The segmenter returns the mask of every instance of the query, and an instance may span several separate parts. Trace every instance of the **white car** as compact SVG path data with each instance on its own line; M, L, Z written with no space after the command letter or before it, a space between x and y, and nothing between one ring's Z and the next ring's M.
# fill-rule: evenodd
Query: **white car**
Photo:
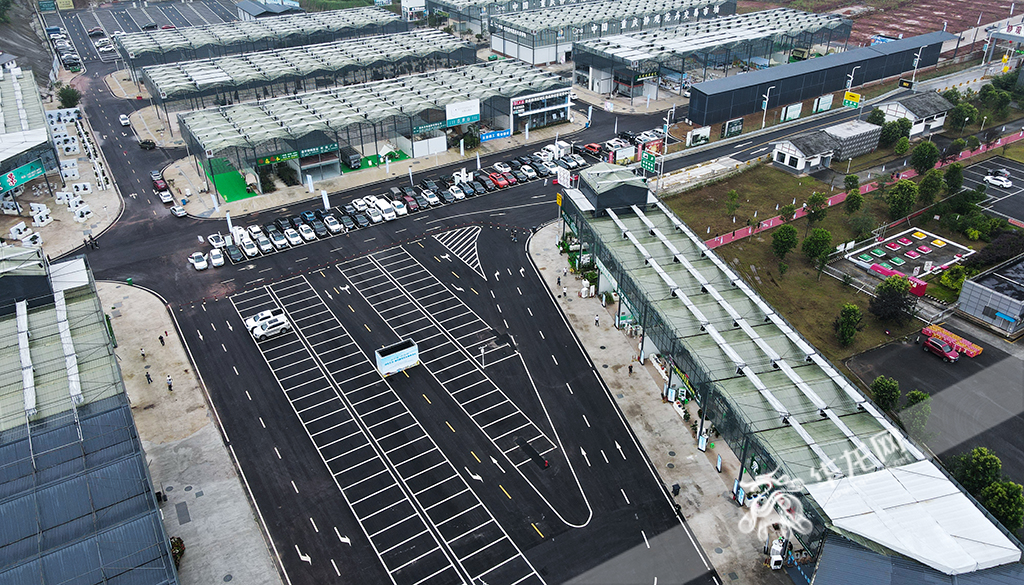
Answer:
M195 252L190 256L188 261L193 265L196 270L204 270L208 268L208 264L206 256L200 252Z
M537 178L537 174L535 170L531 166L527 165L520 166L520 170L528 179L532 180Z
M302 239L299 234L295 229L289 228L284 233L284 235L290 245L296 246L302 243Z
M423 196L431 206L436 206L440 204L440 201L437 196L433 191L428 190L424 190L422 194Z
M240 244L245 254L249 257L253 257L257 256L259 252L257 247L252 240L246 239Z
M306 224L301 224L299 228L299 233L303 240L307 241L311 241L316 240L316 234L310 226Z
M493 165L493 168L499 172L503 173L507 172L511 172L511 166L504 162L498 162Z
M659 139L660 137L652 132L647 131L640 133L637 137L637 142L644 143Z
M99 53L110 53L115 51L114 47L110 45L105 45L97 49Z
M226 244L225 239L218 233L208 235L207 240L214 248L223 248Z
M244 324L247 330L252 331L254 327L275 317L282 317L285 311L281 308L275 308L262 311L244 320Z
M984 176L983 181L986 183L993 186L1003 188L1010 188L1013 186L1011 181L1004 177L994 175Z
M459 186L455 185L448 188L448 192L457 200L462 200L465 198L465 194L463 190Z
M367 214L371 222L375 224L383 221L383 217L380 211L375 207L368 207Z
M397 216L407 215L408 210L404 202L400 201L392 201L391 204Z
M556 174L558 169L561 167L553 162L549 161L544 161L543 166L549 170L551 174Z
M552 152L545 150L532 153L532 157L533 156L545 161L551 161L553 157Z
M187 213L184 207L180 206L174 206L170 208L170 213L176 217L186 217Z
M271 336L290 331L292 326L284 316L276 316L262 323L251 330L253 337L257 340L261 340Z
M333 234L341 233L344 229L338 220L332 215L325 215L323 221L326 228Z
M368 207L365 201L361 198L353 199L352 204L358 212L362 212L366 211Z
M256 239L264 235L263 234L261 227L257 225L251 225L246 228L248 233L252 239Z
M265 254L272 252L275 248L269 239L262 235L261 235L256 238L256 243L261 252Z
M577 163L578 167L583 167L587 165L587 161L579 154L571 154L566 156L571 158Z
M119 118L120 124L124 127L130 126L130 121L129 116L125 114L121 114Z
M173 196L169 191L165 190L157 193L159 198L162 203L173 203Z
M279 249L284 249L288 247L288 243L286 238L281 232L277 231L270 231L269 237L275 247Z
M223 253L218 249L214 248L209 255L209 260L211 265L215 267L223 266L225 262Z

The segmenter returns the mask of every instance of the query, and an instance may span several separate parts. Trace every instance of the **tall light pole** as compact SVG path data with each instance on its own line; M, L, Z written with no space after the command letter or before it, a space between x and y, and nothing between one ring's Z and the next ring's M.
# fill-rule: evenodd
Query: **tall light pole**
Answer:
M915 82L916 80L916 73L918 69L920 57L923 50L923 46L914 56L914 69L912 77L912 91L916 92Z
M983 120L980 127L979 132L982 132L984 128L984 125L987 120L987 116L983 116Z
M852 71L848 75L848 80L846 86L847 91L852 88L853 81L856 70L862 66L859 65L854 67Z
M767 91L763 96L764 100L762 105L763 113L762 126L762 130L765 126L766 122L766 115L768 106L768 102L771 90L777 86L770 86Z
M962 126L961 133L960 137L961 135L961 138L965 130L966 125L970 120L970 118L968 116L967 119L966 117Z

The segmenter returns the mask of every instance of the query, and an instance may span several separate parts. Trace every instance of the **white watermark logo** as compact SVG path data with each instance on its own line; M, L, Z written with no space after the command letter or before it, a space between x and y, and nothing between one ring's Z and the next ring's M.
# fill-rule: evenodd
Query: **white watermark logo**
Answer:
M794 533L809 534L813 527L812 522L804 516L802 504L796 496L803 488L803 482L797 478L793 478L775 471L754 476L739 483L745 493L754 495L748 504L749 510L740 520L739 529L745 533L755 532L760 540L767 540L770 525L777 524L785 538L791 539Z

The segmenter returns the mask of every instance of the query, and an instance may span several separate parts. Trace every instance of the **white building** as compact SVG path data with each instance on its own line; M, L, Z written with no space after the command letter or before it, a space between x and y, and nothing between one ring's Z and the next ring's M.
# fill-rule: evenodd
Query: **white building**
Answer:
M941 129L945 121L946 115L954 106L940 95L934 92L929 91L895 101L881 104L876 107L884 112L886 122L907 118L912 122L911 137L930 131L937 131Z

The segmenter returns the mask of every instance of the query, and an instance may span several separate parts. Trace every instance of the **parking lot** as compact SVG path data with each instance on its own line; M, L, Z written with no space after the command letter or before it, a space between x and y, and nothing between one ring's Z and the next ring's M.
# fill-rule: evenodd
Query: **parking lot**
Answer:
M871 241L853 250L846 252L844 256L847 261L836 263L837 267L846 270L865 270L876 264L882 268L922 278L931 273L942 271L976 252L954 242L921 229L911 228L888 236L883 240Z
M980 184L984 184L984 178L998 170L1004 169L1008 172L1012 187L1001 187L994 185L986 185L986 199L979 205L985 210L996 215L1018 222L1024 222L1024 164L1004 157L998 156L970 166L964 169L964 187L973 188Z

